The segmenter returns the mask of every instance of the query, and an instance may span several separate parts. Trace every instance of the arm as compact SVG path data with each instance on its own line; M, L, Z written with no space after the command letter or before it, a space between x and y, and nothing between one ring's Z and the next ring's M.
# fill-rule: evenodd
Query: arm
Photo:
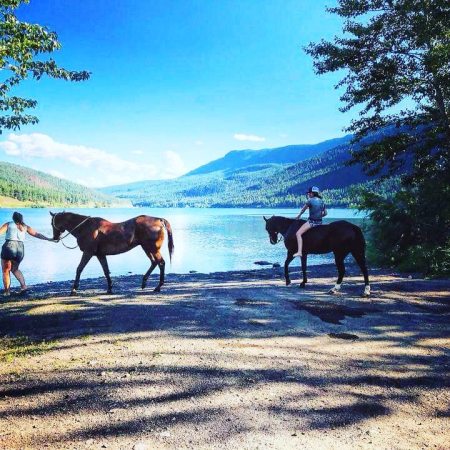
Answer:
M27 227L27 232L32 236L42 240L53 241L53 238L49 238L45 236L28 226Z
M3 224L0 228L0 234L1 234L5 233L7 229L8 223Z
M296 220L299 220L301 216L309 207L308 203L306 203L303 207L302 209L296 218Z

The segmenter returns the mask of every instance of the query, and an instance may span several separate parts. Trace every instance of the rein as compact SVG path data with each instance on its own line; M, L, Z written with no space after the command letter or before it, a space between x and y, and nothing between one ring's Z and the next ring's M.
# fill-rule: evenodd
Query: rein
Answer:
M67 231L66 235L62 236L59 237L58 241L62 241L61 242L65 248L70 249L74 249L78 247L78 243L76 246L72 247L66 245L63 240L64 239L71 234L76 229L92 217L89 216L77 225L71 230ZM55 229L61 233L61 230L57 227L55 223L55 219L56 217L59 213L58 213L53 216L52 217L52 225Z

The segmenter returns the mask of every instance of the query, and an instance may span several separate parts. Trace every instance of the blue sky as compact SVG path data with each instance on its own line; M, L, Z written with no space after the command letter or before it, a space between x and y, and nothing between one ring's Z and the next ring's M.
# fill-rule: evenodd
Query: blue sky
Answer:
M38 99L40 123L13 133L5 132L0 139L0 159L45 171L92 186L102 186L140 180L173 177L220 157L230 150L269 148L292 144L313 143L343 135L342 129L351 121L352 113L339 113L339 93L332 88L338 79L337 74L319 77L314 74L311 59L301 49L307 43L338 34L341 27L339 19L325 12L325 6L333 6L334 0L159 0L32 0L21 8L19 15L22 20L43 24L58 33L62 49L52 55L59 64L70 69L85 69L93 73L89 81L75 84L57 80L26 81L15 93Z

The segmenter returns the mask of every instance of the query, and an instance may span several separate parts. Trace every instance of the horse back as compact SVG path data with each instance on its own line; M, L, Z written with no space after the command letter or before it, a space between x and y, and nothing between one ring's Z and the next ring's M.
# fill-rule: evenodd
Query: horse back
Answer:
M164 235L165 223L164 219L144 215L131 219L135 221L136 233L136 237L141 243L152 242L156 247L160 248L164 239Z
M333 251L342 251L349 252L357 245L362 245L361 238L364 241L361 231L359 227L345 220L340 220L324 225L314 227L304 234L305 250L311 253L317 252L324 253Z
M316 254L327 253L337 250L350 251L356 246L364 246L365 244L361 229L357 226L345 220L339 220L327 224L314 227L303 234L304 252ZM296 250L297 244L295 233L300 227L302 223L295 223L290 227L288 236L285 239L285 244L287 248Z

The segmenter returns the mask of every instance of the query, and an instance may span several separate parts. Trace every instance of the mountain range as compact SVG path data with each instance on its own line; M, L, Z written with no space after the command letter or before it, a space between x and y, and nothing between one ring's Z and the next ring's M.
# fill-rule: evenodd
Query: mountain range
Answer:
M106 194L129 200L136 206L169 207L297 207L304 199L304 195L308 186L317 185L321 188L330 206L350 206L356 201L353 188L363 185L374 185L374 180L366 175L360 165L346 166L352 148L351 135L311 145L293 145L277 148L257 150L232 150L223 157L208 163L176 179L143 181L124 185L112 186L100 190ZM389 189L396 181L391 179L375 189Z
M233 150L221 158L207 163L176 179L143 181L94 190L35 170L4 162L0 163L0 206L16 206L16 202L23 206L123 206L172 207L297 207L302 204L308 186L315 185L320 187L329 206L353 206L356 200L354 188L363 185L379 190L392 190L396 185L396 179L390 179L377 186L375 180L367 176L359 165L347 166L353 148L352 136L349 135L312 145L295 145L257 150ZM370 140L377 138L371 135Z

